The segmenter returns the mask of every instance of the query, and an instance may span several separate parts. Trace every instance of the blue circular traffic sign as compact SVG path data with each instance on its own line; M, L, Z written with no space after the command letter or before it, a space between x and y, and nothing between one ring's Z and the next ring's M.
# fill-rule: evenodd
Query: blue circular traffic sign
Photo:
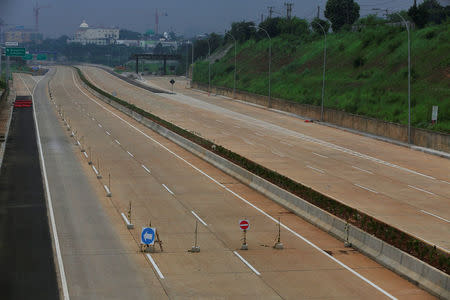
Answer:
M153 245L155 240L155 228L145 227L142 228L141 237L141 243L147 245Z

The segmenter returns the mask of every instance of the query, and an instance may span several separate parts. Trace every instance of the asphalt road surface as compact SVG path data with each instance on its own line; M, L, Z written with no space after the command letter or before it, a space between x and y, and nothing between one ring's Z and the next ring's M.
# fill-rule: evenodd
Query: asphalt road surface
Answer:
M81 67L87 77L99 87L111 93L115 92L117 96L180 126L228 148L252 160L345 203L415 236L446 251L450 251L450 167L450 161L446 159L321 125L309 123L294 117L217 96L209 96L205 93L187 89L185 80L176 77L175 89L176 95L154 94L125 82L102 70L94 67ZM171 77L148 77L146 83L169 90Z
M0 299L59 299L59 293L49 226L38 152L33 113L33 108L14 108L4 158L0 174ZM17 76L15 76L15 84L19 95L27 95Z
M47 76L38 83L34 95L34 101L39 130L49 187L49 192L54 211L55 225L60 251L59 277L62 282L61 286L68 291L66 298L75 299L162 299L166 298L166 294L151 269L142 267L145 263L145 259L138 251L137 247L132 247L127 243L132 238L127 232L115 226L115 221L121 217L115 213L113 219L109 216L114 209L108 201L101 195L96 181L90 180L86 175L88 165L80 163L80 152L68 135L63 123L58 119L57 114L48 96L47 89L48 79L53 75L54 69ZM29 76L21 75L29 90L32 90L37 80ZM63 270L61 275L61 265Z
M52 108L45 106L46 115L44 119L50 119L60 110L70 127L69 131L60 129L67 137L73 130L74 136L70 144L81 163L84 175L96 190L100 202L127 249L138 256L140 270L151 271L149 279L170 298L224 298L241 299L246 298L283 299L316 298L375 299L386 298L423 299L432 297L415 286L355 251L345 248L342 243L205 162L100 101L86 90L78 80L73 69L59 66L50 84L54 102L50 101ZM151 223L156 228L163 243L164 251L145 255L138 252L141 228ZM242 235L238 225L239 219L249 219L250 227L247 238L249 251L240 250ZM277 221L278 217L286 227L280 230L285 250L273 249L278 230ZM136 228L127 232L121 213L126 213L132 205L131 220ZM193 244L196 221L198 225L198 237L201 253L191 253L187 251ZM72 218L72 211L64 210L64 219ZM61 179L67 176L67 167L58 174ZM96 180L96 171L103 175L102 179ZM74 217L80 218L82 214L74 211ZM91 239L102 237L97 232ZM72 219L73 224L79 224L79 220ZM113 197L105 197L109 191ZM67 274L69 284L72 275ZM93 161L93 166L88 165L89 160ZM75 162L69 169L76 168ZM66 220L59 220L63 225Z

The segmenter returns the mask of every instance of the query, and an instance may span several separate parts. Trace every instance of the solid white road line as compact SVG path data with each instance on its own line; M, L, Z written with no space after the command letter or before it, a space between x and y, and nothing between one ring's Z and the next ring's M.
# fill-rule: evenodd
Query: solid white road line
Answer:
M70 300L65 272L61 252L55 219L53 208L52 200L48 181L46 168L40 136L39 128L35 109L35 105L32 105L33 109L34 123L35 123L37 140L40 160L41 167L44 179L46 196L52 231L55 248L60 276L61 284L63 292L63 296L65 300ZM41 79L37 83L34 87L32 94L26 85L23 79L21 74L18 74L31 96L34 103L34 93L37 86Z
M153 267L157 273L160 278L163 279L165 278L161 272L157 265L153 259L150 254L146 254L146 255L151 263Z
M435 194L426 190L410 185L408 185L408 187L415 189L419 191L421 191L428 194L432 195L436 195Z
M121 215L127 225L131 225L130 221L128 219L123 212L122 214L121 212Z
M205 226L208 226L206 222L205 222L193 211L190 212Z
M134 157L134 155L128 151L126 152L132 157Z
M351 268L334 257L331 256L319 247L283 223L279 223L279 220L275 218L230 189L194 165L159 142L117 114L100 103L84 92L76 82L75 78L75 74L72 70L72 75L75 86L88 98L103 109L123 122L156 144L170 153L175 157L179 159L207 178L233 195L265 216L273 222L278 224L286 230L309 245L317 251L345 269L363 281L371 286L391 299L398 299L368 279Z
M238 251L233 251L234 254L246 265L257 275L260 276L261 274L248 262L238 253L236 252Z
M356 169L369 174L373 174L373 172L366 170L363 169L355 166L352 166L352 168Z
M110 132L106 131L106 133L109 137L111 135Z
M439 180L442 182L450 185L450 182L448 182L444 180Z
M369 188L362 186L358 184L353 184L356 186L362 189L369 191L373 193L378 194L378 192Z
M311 152L315 155L323 158L329 158L326 156L322 155L315 152Z
M162 184L165 189L171 194L174 195L174 193L164 184Z
M115 142L120 145L120 142L116 139L115 138Z
M149 169L144 165L142 164L141 166L149 173L151 173Z
M306 167L321 173L323 174L326 172L320 169L318 169L314 167L307 165Z
M419 210L424 213L435 217L448 223L450 223L450 220L448 220L444 218L434 214L426 211L424 210Z

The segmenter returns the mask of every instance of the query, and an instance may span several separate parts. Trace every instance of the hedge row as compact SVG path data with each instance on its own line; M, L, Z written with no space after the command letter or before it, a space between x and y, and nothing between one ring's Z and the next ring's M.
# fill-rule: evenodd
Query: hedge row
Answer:
M393 246L398 248L448 274L450 274L450 256L449 254L414 237L404 232L370 216L320 193L306 186L246 158L236 153L175 125L114 96L100 89L88 81L83 74L80 69L76 68L81 80L92 89L104 96L120 104L195 143L207 149L236 164L254 174L298 196L316 206L375 236Z

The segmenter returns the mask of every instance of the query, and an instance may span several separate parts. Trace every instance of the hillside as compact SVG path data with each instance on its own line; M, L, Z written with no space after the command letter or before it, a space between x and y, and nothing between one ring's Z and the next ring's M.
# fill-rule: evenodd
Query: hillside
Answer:
M407 124L407 35L404 28L382 25L366 27L359 32L330 33L327 37L327 62L325 106L345 111L398 123ZM446 132L450 132L450 22L411 31L412 95L412 126ZM291 36L282 36L272 39L272 96L297 101L303 103L319 105L321 100L323 53L323 36L314 35L306 39L298 39ZM268 91L268 54L269 40L265 39L257 41L253 39L238 45L237 89L267 95ZM233 87L234 52L232 47L227 55L212 65L212 85L229 87ZM194 81L208 83L208 62L202 61L195 64ZM431 111L433 105L439 105L438 124L431 125Z

